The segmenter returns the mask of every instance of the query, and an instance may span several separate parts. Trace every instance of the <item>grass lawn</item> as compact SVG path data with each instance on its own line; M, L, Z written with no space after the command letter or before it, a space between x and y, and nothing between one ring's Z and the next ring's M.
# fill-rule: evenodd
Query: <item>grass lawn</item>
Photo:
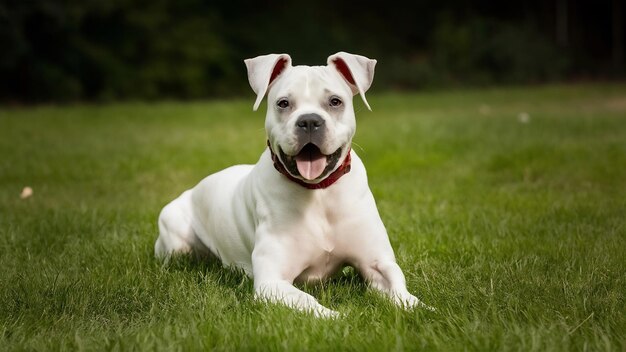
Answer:
M371 113L357 101L358 130L354 146L368 168L369 181L410 290L438 311L402 311L369 290L357 275L347 270L341 278L305 288L325 305L345 314L340 320L321 320L278 306L267 306L252 300L252 281L217 265L182 258L163 268L153 257L157 216L162 206L207 175L234 163L254 163L265 146L264 112L252 113L253 95L246 100L180 103L174 102L0 109L0 350L266 350L539 350L626 350L626 85L577 85L411 94L370 94ZM32 197L19 199L24 186L33 187Z

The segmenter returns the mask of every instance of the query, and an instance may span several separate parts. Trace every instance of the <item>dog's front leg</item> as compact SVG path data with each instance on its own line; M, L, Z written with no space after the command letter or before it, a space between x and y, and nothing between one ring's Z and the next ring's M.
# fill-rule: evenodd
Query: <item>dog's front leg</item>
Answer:
M370 283L371 287L382 293L388 297L397 305L406 309L411 309L417 307L425 308L432 311L434 308L428 306L421 301L407 290L405 277L402 271L398 265L394 260L377 260L361 267L361 271L367 281Z
M259 241L255 245L252 255L252 259L254 280L255 298L269 302L283 304L287 306L301 311L313 313L317 317L332 318L338 316L338 313L319 304L315 298L293 286L294 274L299 270L294 270L294 263L289 260L288 252L275 241Z
M255 278L255 298L269 302L282 304L295 309L309 313L313 313L316 317L329 318L337 317L339 313L320 305L314 297L298 289L287 281L264 281L258 282Z

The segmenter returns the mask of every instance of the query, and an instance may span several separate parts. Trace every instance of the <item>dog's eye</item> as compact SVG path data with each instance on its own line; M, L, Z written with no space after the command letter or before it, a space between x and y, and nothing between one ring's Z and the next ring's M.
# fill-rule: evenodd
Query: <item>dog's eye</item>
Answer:
M341 106L342 104L342 100L337 97L331 97L329 102L330 106L335 107Z
M282 109L287 109L285 108L289 107L289 101L286 99L281 99L277 102L277 106Z

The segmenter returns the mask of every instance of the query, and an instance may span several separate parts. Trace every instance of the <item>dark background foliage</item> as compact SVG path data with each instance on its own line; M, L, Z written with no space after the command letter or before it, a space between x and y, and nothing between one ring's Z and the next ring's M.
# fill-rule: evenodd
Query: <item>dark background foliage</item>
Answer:
M291 53L295 64L324 64L327 56L341 50L362 54L379 60L376 89L418 89L470 85L521 84L563 80L623 78L624 61L624 7L621 0L535 0L521 1L453 0L400 2L378 1L318 1L314 2L163 0L0 0L0 100L7 102L40 102L53 101L220 97L238 95L248 91L242 59L272 52Z

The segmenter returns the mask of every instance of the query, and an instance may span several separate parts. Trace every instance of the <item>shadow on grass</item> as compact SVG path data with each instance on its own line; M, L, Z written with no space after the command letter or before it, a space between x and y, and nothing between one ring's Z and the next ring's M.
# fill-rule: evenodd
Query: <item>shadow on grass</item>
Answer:
M194 273L199 285L207 280L216 285L235 294L239 300L245 301L250 300L253 296L254 287L252 278L247 276L242 270L234 267L224 267L218 259L212 256L178 254L171 257L167 262L163 263L163 268L168 271L190 273ZM341 305L352 299L365 296L368 285L353 267L346 266L330 278L321 281L293 284L298 288L315 297L322 303L330 304L334 306Z
M243 271L233 267L224 267L218 259L212 256L199 255L175 254L162 264L163 268L169 271L180 272L186 272L197 273L197 279L200 281L208 280L225 288L236 289L246 288L252 290L253 282Z

